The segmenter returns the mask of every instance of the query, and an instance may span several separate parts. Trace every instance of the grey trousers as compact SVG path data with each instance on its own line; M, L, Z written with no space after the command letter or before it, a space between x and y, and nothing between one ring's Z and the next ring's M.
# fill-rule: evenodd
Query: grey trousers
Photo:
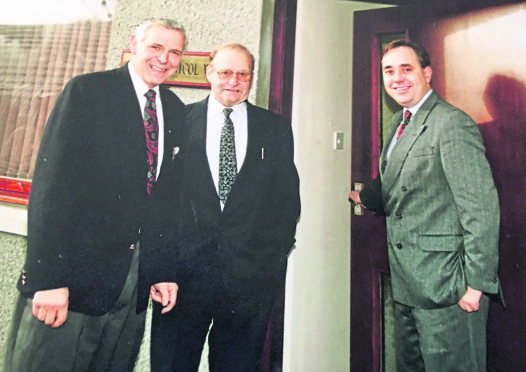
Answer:
M408 307L395 302L395 327L397 371L421 372L486 372L486 328L489 305L489 297L483 294L478 311L469 313L462 310L457 304L443 308L427 310Z
M109 312L101 316L91 316L69 310L66 322L58 328L49 328L33 316L31 299L19 295L13 316L4 366L6 372L40 372L125 371L132 371L139 351L144 331L146 311L136 315L139 244L137 244L124 287L114 308Z

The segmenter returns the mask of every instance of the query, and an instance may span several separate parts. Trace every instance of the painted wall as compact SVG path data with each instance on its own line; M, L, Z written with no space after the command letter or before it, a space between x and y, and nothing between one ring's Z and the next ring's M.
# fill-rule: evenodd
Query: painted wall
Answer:
M201 0L197 1L179 0L117 0L112 35L108 57L108 68L119 66L122 49L128 46L130 36L136 25L140 24L145 18L154 17L169 17L177 20L185 27L188 40L187 51L211 52L216 46L230 42L238 42L244 44L256 57L256 64L269 65L268 61L261 61L261 55L270 56L266 49L270 48L269 35L261 35L261 25L264 11L272 10L272 0L255 0L241 2L237 0ZM190 103L201 99L207 96L209 91L205 89L193 89L177 87L173 89L185 103ZM261 69L258 65L256 69L256 80L249 98L253 103L256 99L257 88L257 78ZM264 29L268 34L272 30Z
M289 261L289 271L286 296L285 371L350 371L350 206L347 200L350 182L351 109L353 18L353 11L375 7L366 3L335 0L298 0L298 7L294 86L293 118L296 146L296 162L300 175L301 184L302 210L301 220L298 227L296 248ZM344 150L334 150L334 136L336 132L344 134Z

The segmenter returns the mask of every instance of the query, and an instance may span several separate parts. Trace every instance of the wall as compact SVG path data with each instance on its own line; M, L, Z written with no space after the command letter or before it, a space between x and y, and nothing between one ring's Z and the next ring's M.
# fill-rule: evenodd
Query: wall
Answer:
M21 235L6 233L0 233L0 265L1 269L0 276L0 290L2 294L0 305L0 371L3 371L3 367L5 347L14 302L17 295L16 284L23 262L25 255L25 237Z
M187 51L211 52L218 45L230 42L239 42L245 45L256 57L256 64L268 65L268 61L261 61L260 54L270 57L268 50L270 47L268 35L261 35L260 31L264 8L268 11L268 3L272 4L273 0L254 0L250 1L226 0L201 0L197 1L179 0L119 0L116 5L112 36L108 58L108 68L119 66L122 49L128 47L129 37L136 25L140 24L143 19L151 17L168 17L176 19L185 27L188 40ZM210 92L206 89L194 89L175 87L173 89L186 104L205 98ZM258 92L256 88L260 67L256 67L256 80L249 99L254 103ZM262 46L259 40L266 40ZM268 16L273 17L271 12Z
M293 118L296 146L296 163L300 174L302 203L302 216L298 227L296 248L289 261L286 301L284 371L350 371L350 206L347 200L350 182L351 109L353 17L353 11L379 6L365 3L334 0L298 0L298 7L294 86ZM333 144L334 132L341 132L344 136L344 150L335 150Z

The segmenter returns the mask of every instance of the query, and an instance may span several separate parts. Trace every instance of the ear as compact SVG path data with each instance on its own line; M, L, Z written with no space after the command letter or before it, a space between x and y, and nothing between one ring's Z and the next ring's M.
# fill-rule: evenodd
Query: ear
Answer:
M206 66L206 70L205 70L207 79L211 84L211 76L213 72L213 68L211 64L209 64Z
M431 83L432 75L432 70L431 66L428 66L424 68L424 75L425 81L429 84Z

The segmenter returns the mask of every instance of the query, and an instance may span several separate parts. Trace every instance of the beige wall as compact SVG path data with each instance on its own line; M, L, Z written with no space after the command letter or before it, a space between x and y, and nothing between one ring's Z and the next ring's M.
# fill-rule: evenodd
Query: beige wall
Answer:
M293 113L296 147L296 160L301 182L302 213L297 235L297 247L290 260L287 288L285 349L285 371L350 371L350 206L347 200L350 182L351 111L353 12L378 6L365 3L336 0L298 0L297 36L296 40ZM333 145L334 132L344 133L344 150L335 150Z
M256 57L256 64L268 65L269 52L268 52L271 29L263 28L265 35L261 33L263 13L273 9L271 0L252 0L248 1L230 0L202 0L198 1L180 0L165 1L161 0L117 0L108 59L108 68L113 68L119 66L122 49L128 46L129 36L133 31L134 27L147 17L168 17L176 19L185 27L188 40L187 51L209 52L219 45L230 42L238 42L244 44ZM208 90L177 87L173 89L185 103L190 103L201 99L207 96ZM257 83L260 68L256 68L256 82L249 98L253 103L256 99ZM262 61L262 56L267 59Z

